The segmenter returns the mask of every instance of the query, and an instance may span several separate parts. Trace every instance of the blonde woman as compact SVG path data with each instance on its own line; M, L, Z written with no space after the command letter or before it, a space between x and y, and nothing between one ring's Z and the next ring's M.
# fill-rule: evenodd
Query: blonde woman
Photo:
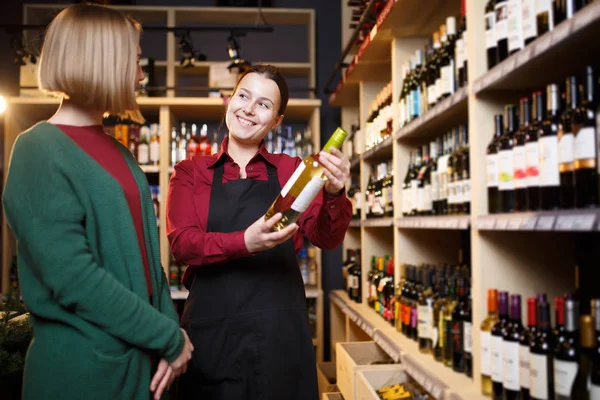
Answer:
M17 240L20 284L25 303L31 314L34 336L26 360L23 389L23 399L158 399L174 378L185 371L193 349L185 332L180 329L164 273L159 260L159 248L153 206L146 178L128 149L103 132L102 116L107 112L141 119L133 91L143 75L138 63L140 28L138 24L114 9L91 4L78 4L65 9L57 15L47 29L39 64L39 86L62 97L61 106L49 120L40 122L19 135L13 148L3 198L7 220Z

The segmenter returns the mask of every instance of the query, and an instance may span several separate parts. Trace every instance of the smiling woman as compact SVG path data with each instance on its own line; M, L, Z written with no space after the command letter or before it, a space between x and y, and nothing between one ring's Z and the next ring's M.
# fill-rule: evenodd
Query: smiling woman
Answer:
M167 233L173 254L178 262L187 266L182 283L190 290L182 318L182 327L188 332L195 349L193 363L182 379L183 398L246 399L317 400L318 396L315 360L307 317L305 291L296 256L306 237L316 246L326 249L336 248L342 241L351 218L351 205L343 190L343 183L348 179L349 161L338 152L321 156L323 168L338 179L329 182L298 221L277 232L270 230L281 218L280 213L267 220L263 216L302 160L282 154L272 154L267 151L263 139L268 132L282 123L288 99L288 89L284 78L275 67L260 64L245 72L236 85L225 116L229 134L224 140L219 153L183 161L177 165L171 179L167 199Z

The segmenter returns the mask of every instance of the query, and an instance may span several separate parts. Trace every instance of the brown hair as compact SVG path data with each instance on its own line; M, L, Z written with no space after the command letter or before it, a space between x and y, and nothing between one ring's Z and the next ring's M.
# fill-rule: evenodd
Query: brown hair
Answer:
M265 64L260 64L251 67L240 75L235 86L233 93L235 93L242 79L249 73L257 73L268 79L274 81L277 85L280 92L280 105L278 111L278 115L283 115L286 109L289 98L289 90L285 78L279 69L273 65Z
M137 57L141 28L139 23L116 9L95 4L85 3L67 7L54 18L47 29L39 61L38 80L40 89L50 94L70 99L86 107L124 116L136 121L143 121L135 96L135 81L137 73Z

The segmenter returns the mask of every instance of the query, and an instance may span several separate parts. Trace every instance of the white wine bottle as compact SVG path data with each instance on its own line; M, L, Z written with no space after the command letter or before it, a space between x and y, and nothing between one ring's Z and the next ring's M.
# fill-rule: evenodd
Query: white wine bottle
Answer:
M265 215L267 220L277 213L281 213L282 217L271 230L275 231L279 231L297 221L300 216L308 207L324 186L327 180L323 172L323 168L319 161L319 153L307 156L298 166L293 174L287 182ZM348 134L344 129L338 127L323 148L323 151L328 152L333 147L340 149Z

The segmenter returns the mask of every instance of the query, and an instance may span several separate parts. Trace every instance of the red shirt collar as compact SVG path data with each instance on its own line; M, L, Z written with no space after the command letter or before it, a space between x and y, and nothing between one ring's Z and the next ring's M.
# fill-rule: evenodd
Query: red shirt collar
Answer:
M223 140L221 144L219 152L212 156L213 158L208 164L208 168L212 168L222 157L226 157L233 161L232 157L228 153L228 146L229 136L227 135ZM263 138L260 143L259 148L257 152L251 161L260 155L265 161L269 162L272 166L277 166L274 155L268 152L266 148L265 142Z

